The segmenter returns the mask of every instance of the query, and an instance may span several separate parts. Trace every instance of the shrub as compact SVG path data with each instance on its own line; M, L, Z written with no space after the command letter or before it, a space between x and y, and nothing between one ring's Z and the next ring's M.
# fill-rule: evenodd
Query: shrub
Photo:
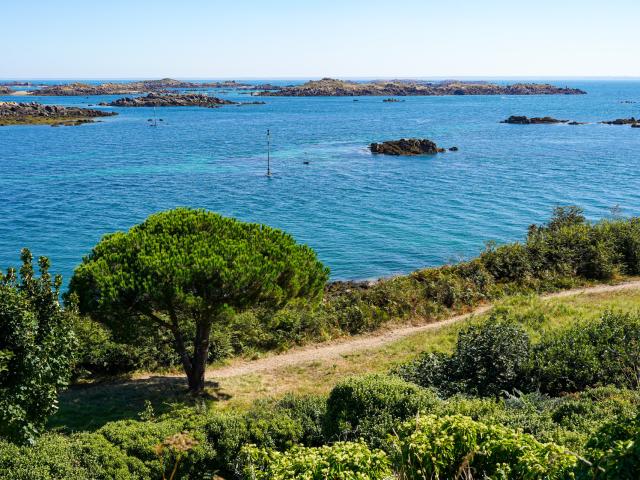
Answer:
M156 421L144 421L124 420L111 422L97 430L96 434L102 435L110 443L118 448L130 457L134 457L143 463L152 477L161 478L164 470L164 459L159 457L156 451L156 447L168 438L189 429L190 433L199 443L196 447L189 451L185 459L181 462L180 471L183 476L195 470L200 470L206 466L213 455L199 424L195 427L180 418L162 418Z
M427 411L439 401L434 393L402 380L398 378L380 375L369 375L349 378L336 385L332 390L327 401L327 410L325 424L325 436L329 439L347 439L364 438L370 445L381 446L385 442L386 436L398 422L415 415L421 411Z
M481 396L495 396L525 387L529 359L530 343L528 335L524 329L511 319L492 316L488 321L468 327L459 333L455 352L450 356L439 353L426 353L408 365L399 368L394 371L407 381L412 381L424 387L433 387L445 396L461 392Z
M590 386L611 384L622 387L637 388L640 384L640 314L628 314L608 312L595 322L580 322L561 330L552 332L544 336L539 344L535 346L533 359L535 380L542 391L552 394L578 391Z
M399 427L393 441L392 460L401 480L410 480L462 478L473 475L474 478L545 479L565 479L576 464L576 457L568 453L560 446L550 443L539 443L534 437L496 425L486 425L463 416L451 416L439 417L428 415L405 423Z
M606 425L590 439L587 445L589 452L587 456L590 464L583 462L578 469L577 478L581 479L610 480L637 480L640 469L640 414L631 420L627 419L617 420Z
M32 442L43 428L47 418L57 410L57 399L59 390L66 386L70 377L75 340L71 328L70 318L74 313L71 309L66 311L60 307L58 300L62 280L59 275L52 279L49 273L49 260L43 257L39 258L40 276L35 276L31 253L23 248L21 256L23 262L19 279L12 268L5 275L0 274L0 436L19 442Z
M236 413L217 413L210 416L204 422L203 431L212 450L209 464L210 468L232 473L236 468L240 451L243 445L252 444L262 447L280 450L285 450L302 442L307 433L303 425L284 411L272 408L265 408L259 404L244 414Z
M313 448L295 447L288 451L283 453L277 451L261 449L249 445L242 450L242 478L249 480L285 480L308 479L355 480L381 480L391 478L391 471L389 461L385 453L379 450L371 450L363 443L338 442L332 445Z

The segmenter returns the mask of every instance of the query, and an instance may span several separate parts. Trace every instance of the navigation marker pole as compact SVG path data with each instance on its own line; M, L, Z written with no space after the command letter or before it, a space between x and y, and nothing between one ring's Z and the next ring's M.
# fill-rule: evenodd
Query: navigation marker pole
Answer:
M271 177L270 162L270 131L268 128L267 133L267 174L265 174L269 177Z

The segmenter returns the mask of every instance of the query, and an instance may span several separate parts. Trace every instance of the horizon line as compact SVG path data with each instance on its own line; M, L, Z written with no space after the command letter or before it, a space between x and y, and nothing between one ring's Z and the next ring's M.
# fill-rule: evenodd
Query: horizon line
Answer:
M34 77L18 76L0 76L0 80L16 81L21 80L25 81L32 80L44 81L49 80L125 80L158 79L169 78L179 80L225 81L232 80L316 80L327 78L342 80L441 80L478 80L489 79L498 80L537 79L560 80L640 80L640 76L628 75L587 75L583 76L577 75L485 75L441 75L421 76L399 75L356 75L352 76L346 75L286 76L191 76L170 75L159 76L151 75L147 76L38 76Z

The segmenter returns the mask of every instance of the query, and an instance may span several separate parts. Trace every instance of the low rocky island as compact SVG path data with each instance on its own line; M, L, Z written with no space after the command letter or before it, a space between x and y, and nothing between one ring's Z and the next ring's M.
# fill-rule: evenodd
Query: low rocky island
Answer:
M211 83L189 82L168 78L157 80L148 80L129 82L114 82L98 84L74 83L45 86L29 93L32 95L45 96L88 96L138 94L154 92L166 92L175 89L231 88L236 89L250 89L255 87L251 85L234 81L213 82Z
M10 95L13 91L12 89L7 86L0 85L0 95Z
M534 117L530 118L526 116L511 116L505 120L501 121L501 123L512 124L524 125L533 124L551 124L566 123L570 123L569 120L562 120L556 119L552 117L547 116L543 117ZM571 124L577 124L577 122L571 122Z
M34 102L27 103L9 102L0 102L0 126L17 125L40 125L63 126L72 126L94 122L96 118L117 115L117 113L98 110L75 107L68 107L53 105L45 105Z
M401 155L417 155L443 153L446 150L437 146L433 141L426 139L409 138L392 141L385 141L381 143L372 143L369 148L372 153L398 156Z
M586 94L583 90L565 87L559 87L548 84L520 83L509 85L503 85L481 82L466 82L456 81L434 82L400 80L365 82L366 83L325 78L317 81L310 81L300 85L283 87L277 90L259 92L258 95L267 96L384 96L388 97L397 96L433 96L456 95L569 95Z
M149 93L148 95L136 97L126 97L107 103L101 103L102 106L129 107L182 107L191 106L212 108L216 108L225 105L232 105L238 103L203 94L180 94L158 93Z

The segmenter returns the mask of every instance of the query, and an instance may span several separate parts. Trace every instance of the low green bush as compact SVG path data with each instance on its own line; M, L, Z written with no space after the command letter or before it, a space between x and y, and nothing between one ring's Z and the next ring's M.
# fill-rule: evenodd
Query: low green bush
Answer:
M566 328L546 334L533 349L533 372L534 380L541 391L554 395L562 393L579 391L591 386L605 385L609 384L621 387L638 388L640 384L640 314L606 312L599 320L591 322L579 321Z
M529 359L530 345L529 336L520 325L511 319L492 316L488 321L468 326L459 333L455 351L451 356L441 353L426 353L411 363L398 367L394 372L404 379L425 387L432 387L445 396L461 393L482 396L496 396L526 387Z
M398 429L393 441L392 454L392 461L401 480L445 479L455 478L526 479L564 479L568 477L575 466L577 458L560 446L550 443L540 443L533 436L515 431L498 425L486 425L463 416L443 416L427 415L403 423Z
M588 452L587 457L589 463L581 462L577 474L577 478L583 480L636 480L640 471L640 414L633 418L619 419L606 425L592 437L587 444Z
M387 435L398 422L434 407L439 401L435 393L395 377L380 375L368 375L360 377L352 377L341 382L334 387L329 395L325 420L325 437L330 440L351 440L361 437L372 446L383 446Z
M379 450L372 450L364 443L338 442L330 446L314 447L295 447L284 453L272 450L259 449L254 446L247 446L242 449L242 478L248 480L296 480L300 479L319 480L329 479L334 480L382 480L391 478L391 472L390 463L386 454Z

